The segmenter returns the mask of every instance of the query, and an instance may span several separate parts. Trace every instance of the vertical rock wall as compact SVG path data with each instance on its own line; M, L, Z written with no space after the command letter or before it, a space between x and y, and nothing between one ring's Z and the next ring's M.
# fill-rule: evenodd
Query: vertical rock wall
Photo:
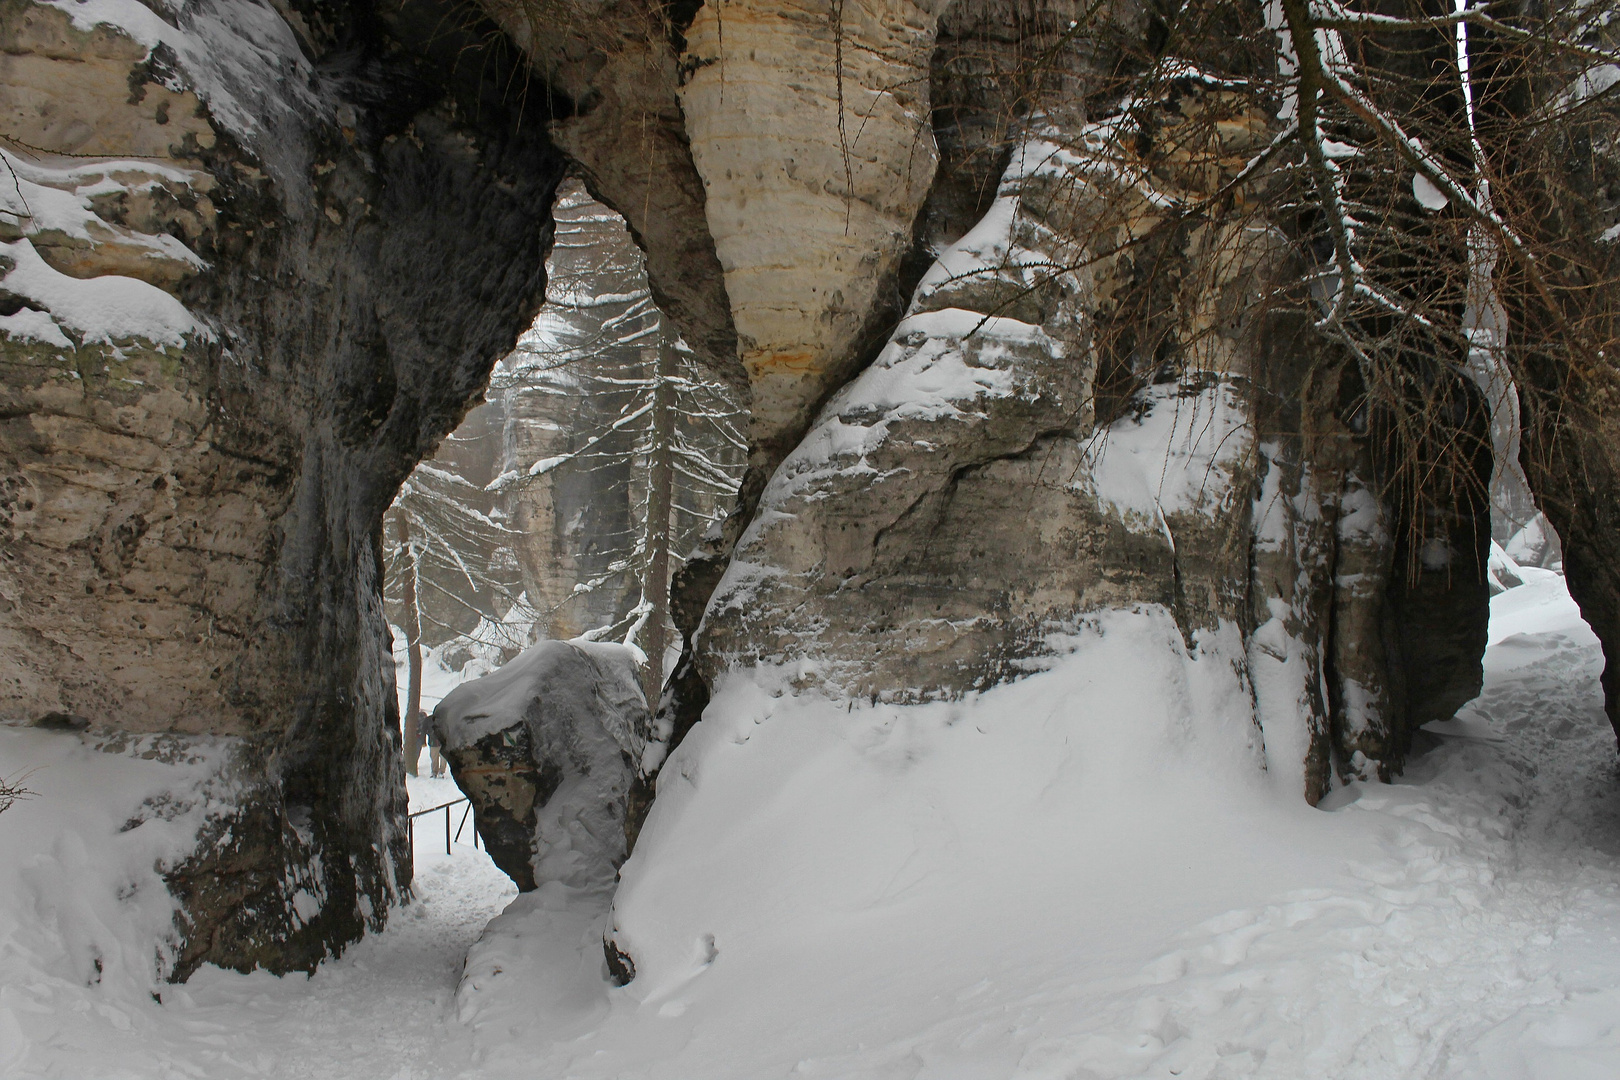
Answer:
M1095 418L1096 335L1093 317L1101 296L1118 286L1112 258L1084 272L1051 276L1048 266L1084 263L1092 242L1113 227L1142 227L1146 203L1109 199L1073 146L1037 139L1019 146L992 211L926 275L913 307L876 363L839 394L773 478L704 619L699 661L712 679L739 662L801 662L804 680L843 693L902 699L960 693L1012 677L1089 611L1154 602L1175 612L1188 639L1238 619L1247 578L1247 405L1234 388L1233 356L1194 356L1143 397L1140 412L1109 425ZM1076 142L1109 142L1106 130L1092 129Z
M1552 260L1536 282L1521 263L1505 259L1497 265L1507 323L1505 355L1520 388L1523 428L1521 461L1532 492L1563 543L1563 565L1571 595L1603 645L1606 663L1602 679L1607 714L1620 740L1620 372L1614 360L1620 308L1620 251L1613 242L1620 212L1620 109L1604 94L1586 99L1587 63L1558 53L1539 65L1513 61L1510 91L1489 102L1487 137L1490 152L1524 164L1503 182L1517 205L1524 207L1526 238ZM1571 101L1583 102L1561 127L1542 132L1521 127L1527 113ZM1603 30L1603 47L1613 49L1613 30ZM1493 48L1488 63L1501 63Z
M239 809L215 822L195 858L169 875L185 912L177 979L205 960L236 967L305 968L382 921L410 882L395 696L380 592L379 523L402 478L458 421L540 303L551 194L562 165L537 125L522 126L498 37L435 4L309 3L278 12L243 0L191 6L169 23L138 4L79 9L15 0L3 9L5 150L34 197L13 212L0 295L7 311L2 359L5 559L0 564L0 705L13 723L58 710L113 728L239 735Z
M1308 326L1309 297L1278 305L1302 276L1290 239L1253 210L1285 196L1285 175L1258 173L1228 214L1177 218L1172 211L1228 184L1271 136L1269 119L1214 77L1188 70L1126 116L1087 124L1048 112L1040 136L1017 147L989 213L935 264L877 362L836 395L772 478L708 608L696 644L696 667L711 682L739 664L793 664L800 687L901 700L963 693L1014 676L1065 644L1090 612L1152 603L1173 613L1188 649L1229 652L1251 687L1270 762L1293 775L1313 803L1337 778L1388 778L1399 771L1416 726L1450 714L1478 691L1488 605L1484 573L1490 509L1467 498L1414 515L1383 496L1388 487L1361 407L1357 369ZM1475 479L1484 491L1491 462L1479 461Z
M865 344L899 313L897 272L912 243L913 223L933 180L937 158L930 121L927 74L939 4L888 0L814 0L789 4L751 1L702 6L688 31L681 98L696 167L704 182L706 218L724 274L740 355L753 391L752 440L773 464L799 436L824 396L849 378Z

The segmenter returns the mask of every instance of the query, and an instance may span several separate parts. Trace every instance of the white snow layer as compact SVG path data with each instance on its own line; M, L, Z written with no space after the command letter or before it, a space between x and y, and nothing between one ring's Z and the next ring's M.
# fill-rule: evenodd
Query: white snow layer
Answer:
M606 983L597 942L608 921L605 894L551 886L513 901L469 953L463 978L454 961L493 899L463 843L450 858L462 878L432 872L441 824L417 828L418 880L430 903L395 913L388 929L306 980L206 970L156 1004L138 981L89 981L70 946L94 914L0 876L3 926L0 1075L21 1077L576 1078L943 1080L1147 1078L1590 1080L1620 1075L1620 794L1596 681L1602 657L1556 574L1521 567L1522 582L1494 597L1485 691L1454 720L1432 726L1401 784L1352 784L1314 810L1299 801L1296 780L1257 769L1250 708L1221 642L1188 659L1168 615L1152 609L1102 616L1050 670L957 703L864 707L783 693L774 671L735 671L661 775L659 797L616 897L617 939L635 955L640 974L623 990ZM0 841L10 866L50 868L54 839L72 827L107 841L124 812L107 792L136 763L106 756L104 771L62 773L58 792L0 815ZM56 761L77 737L0 729L0 771ZM106 894L120 873L96 846L75 881Z
M81 280L61 273L46 264L26 237L11 243L0 243L0 254L16 265L0 282L7 290L48 310L58 337L62 337L56 323L80 332L86 341L111 343L132 338L143 338L162 345L182 346L186 335L212 336L178 300L163 290L134 278L110 274ZM18 326L27 335L54 343L42 320Z
M570 641L542 640L491 674L458 685L435 707L430 724L441 745L452 750L471 746L496 733L507 739L523 733L535 764L553 784L535 818L534 881L610 893L627 846L623 828L625 798L645 747L648 716L638 677L639 649L578 638Z
M443 812L416 819L414 900L391 913L388 933L364 940L308 978L257 973L247 976L205 965L184 987L152 979L148 969L169 928L173 904L157 878L152 863L188 849L201 805L171 820L156 818L124 833L119 829L149 795L182 795L211 771L212 756L183 766L139 759L142 743L123 756L97 752L77 735L0 727L0 776L31 768L26 784L39 795L0 815L0 1077L10 1080L168 1080L175 1078L297 1077L330 1080L436 1080L462 1074L476 1052L472 1031L454 1020L454 991L465 953L486 923L514 898L516 888L471 842L471 822L446 855ZM425 809L461 796L452 782L410 778L410 809ZM460 824L463 805L451 808L451 833ZM99 954L103 970L97 983L92 959Z
M433 709L434 724L446 747L465 747L492 733L523 724L597 722L623 752L638 759L645 738L634 722L647 711L639 683L635 653L624 645L577 638L568 641L542 640L490 674L460 683ZM541 701L544 711L537 713L532 706Z
M1197 512L1211 516L1229 508L1233 473L1251 450L1250 420L1238 390L1229 383L1217 381L1197 391L1174 384L1149 386L1137 396L1139 412L1122 418L1096 434L1089 449L1091 482L1100 501L1113 506L1126 520L1145 519L1157 528L1167 514Z
M218 122L272 163L279 158L276 133L300 109L315 109L314 73L298 45L292 29L273 4L242 0L153 0L149 5L136 0L37 0L67 13L78 30L89 31L100 25L111 27L149 49L163 44L172 52L188 83Z
M79 734L0 725L0 776L34 793L0 814L0 1077L114 1075L95 1047L103 1031L130 1032L134 1016L161 990L173 956L175 904L160 875L194 851L197 833L210 813L220 811L229 788L218 780L229 751L227 741L145 736L107 742Z
M119 235L127 243L148 247L150 257L170 259L200 268L206 264L173 235L141 233L109 226L96 211L92 202L96 197L149 191L159 186L161 181L189 185L195 182L195 175L184 169L168 166L154 160L110 160L90 163L72 159L68 166L52 167L0 148L11 186L0 185L0 210L19 222L27 236L49 231L92 244L111 232Z

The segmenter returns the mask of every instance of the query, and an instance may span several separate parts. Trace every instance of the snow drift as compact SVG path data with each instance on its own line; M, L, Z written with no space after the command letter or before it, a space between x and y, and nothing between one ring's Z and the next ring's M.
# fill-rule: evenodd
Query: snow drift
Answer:
M659 797L623 874L610 921L614 940L637 958L637 980L613 991L590 952L593 896L570 889L516 901L474 948L458 1002L484 1050L487 1075L678 1078L821 1077L866 1080L1200 1077L1519 1080L1611 1076L1620 1057L1613 1010L1620 1001L1620 865L1587 845L1620 843L1595 679L1602 658L1557 575L1522 567L1522 584L1497 596L1485 695L1425 738L1405 783L1342 786L1316 810L1297 799L1297 766L1266 771L1246 691L1225 641L1188 653L1168 612L1150 607L1097 616L1046 671L956 702L869 705L786 692L794 672L773 667L734 671L660 776Z
M132 1010L162 994L180 944L179 906L163 877L194 853L201 830L233 808L233 789L227 774L234 740L88 733L0 725L0 774L35 793L0 815L0 1076L37 1076L41 1054L60 1044L84 1046L86 1026L129 1030Z

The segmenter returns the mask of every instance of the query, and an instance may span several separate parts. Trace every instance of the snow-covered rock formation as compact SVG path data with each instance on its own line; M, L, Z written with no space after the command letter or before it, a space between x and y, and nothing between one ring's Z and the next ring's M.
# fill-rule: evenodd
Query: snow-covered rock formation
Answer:
M1259 10L1211 3L1203 37L1169 40L1157 5L1049 0L542 4L481 0L490 21L445 0L202 0L172 7L129 0L12 0L0 8L0 138L14 187L0 201L0 714L11 723L66 717L133 731L241 737L240 804L210 821L194 859L169 875L188 931L171 973L205 962L306 968L381 920L409 885L394 699L380 598L377 523L405 474L460 418L540 303L552 198L566 161L646 248L651 290L688 343L750 398L753 447L738 510L678 579L671 606L688 650L643 754L634 722L493 720L445 727L502 858L516 874L599 875L616 860L623 787L683 739L715 688L746 668L789 675L772 689L880 699L953 698L1049 665L1110 619L1142 619L1163 665L1219 669L1264 764L1310 801L1339 781L1397 773L1417 723L1448 714L1478 690L1487 608L1489 430L1478 392L1441 364L1429 388L1476 456L1451 462L1450 495L1422 503L1391 497L1358 363L1313 325L1327 282L1300 234L1302 187L1279 165L1285 124L1239 47L1266 35ZM1609 649L1620 647L1612 446L1527 408L1527 473L1565 539L1571 586ZM565 752L532 740L566 731L593 775L552 819ZM501 694L534 695L536 658L504 674ZM623 676L580 671L575 685L618 685ZM504 759L481 739L530 738ZM1547 360L1549 400L1568 372Z
M1142 395L1136 412L1109 425L1094 416L1098 349L1092 315L1116 270L1109 259L1080 272L1053 276L1050 267L1088 264L1089 242L1109 225L1087 211L1107 203L1084 153L1114 151L1101 127L1082 152L1038 138L1018 148L991 213L928 271L910 311L874 364L837 395L770 482L706 616L699 654L711 680L740 663L796 661L805 679L840 694L901 700L982 689L1022 672L1086 612L1154 603L1175 612L1187 637L1242 622L1251 449L1247 406L1233 380L1246 373L1242 349L1208 349Z
M489 33L433 3L320 5L303 13L254 0L209 0L181 5L15 1L0 8L0 147L8 166L0 254L0 718L16 724L65 713L99 728L240 737L235 807L214 808L193 858L169 869L185 939L165 974L181 978L201 963L305 969L382 921L409 889L410 869L388 635L381 608L378 522L405 475L459 420L541 302L548 208L563 162L507 92L514 71Z
M1218 189L1237 187L1240 202L1278 198L1275 175L1243 172L1271 138L1272 121L1190 66L1125 117L1094 122L1048 113L1012 155L995 202L978 225L935 262L880 357L834 397L771 479L706 613L696 641L696 667L712 685L737 666L796 664L795 686L879 701L959 696L1042 667L1069 649L1080 626L1103 611L1157 606L1173 616L1189 653L1220 651L1239 672L1272 761L1315 803L1339 777L1394 776L1417 725L1449 715L1477 693L1488 606L1484 573L1489 508L1462 499L1452 513L1422 522L1424 557L1409 561L1414 527L1408 512L1378 498L1369 437L1350 416L1355 365L1314 339L1295 312L1265 303L1299 274L1287 238L1245 212L1166 230L1180 209ZM1178 168L1156 168L1145 134L1181 150Z
M578 890L610 886L626 853L625 823L628 795L640 769L650 718L639 685L636 659L626 646L595 642L546 640L535 644L492 674L457 686L433 711L431 723L457 783L473 802L477 829L493 860L525 892L551 880Z

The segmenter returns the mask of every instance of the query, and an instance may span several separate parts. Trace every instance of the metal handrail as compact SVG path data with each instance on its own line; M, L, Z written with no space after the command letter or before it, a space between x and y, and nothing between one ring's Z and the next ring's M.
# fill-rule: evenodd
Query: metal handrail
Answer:
M468 798L464 796L452 801L422 810L408 813L408 816L412 818L418 817L465 802L469 802Z
M445 814L446 855L452 854L452 839L450 821L450 808L461 803L468 803L468 808L464 812L460 827L455 830L455 839L458 840L472 806L469 799L464 797L422 810L408 813L408 830L414 850L414 819L443 810ZM476 822L472 841L476 850L478 846L478 835Z

